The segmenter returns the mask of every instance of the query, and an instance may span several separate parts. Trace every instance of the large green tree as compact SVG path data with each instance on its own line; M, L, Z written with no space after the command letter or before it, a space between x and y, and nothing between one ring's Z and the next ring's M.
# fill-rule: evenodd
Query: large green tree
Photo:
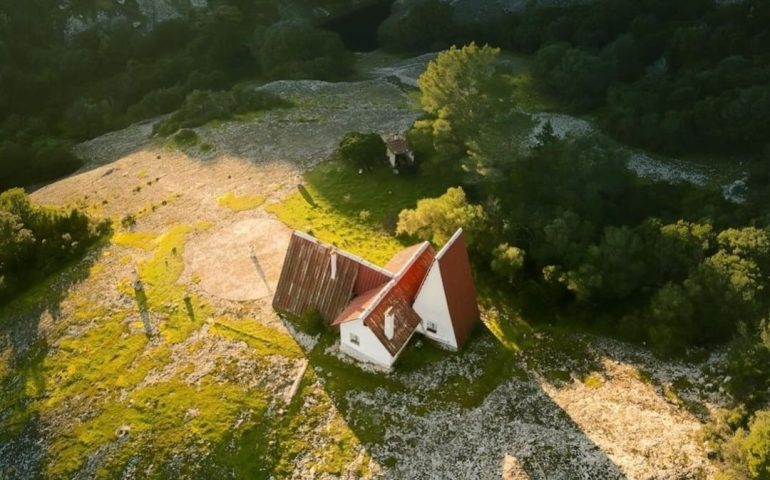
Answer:
M413 235L423 240L428 240L437 245L443 245L459 227L471 233L477 229L484 216L484 212L481 206L471 204L467 201L465 193L461 187L448 188L445 194L437 198L431 198L418 201L416 208L404 210L400 213L396 233Z
M480 122L488 118L493 110L494 95L492 95L495 70L500 50L486 45L480 47L473 42L461 48L453 47L439 54L435 61L430 62L426 70L419 78L419 86L421 93L421 103L424 110L435 118L436 130L449 129L455 139L464 139L479 126Z

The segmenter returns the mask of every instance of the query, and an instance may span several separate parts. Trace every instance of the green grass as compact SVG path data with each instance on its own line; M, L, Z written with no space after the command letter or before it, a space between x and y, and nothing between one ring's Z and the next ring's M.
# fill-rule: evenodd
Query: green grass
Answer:
M595 373L591 373L591 374L584 376L582 379L583 384L587 387L593 389L597 389L602 387L605 382L603 378L599 375Z
M137 266L145 287L147 307L160 324L158 339L147 338L134 304L110 311L75 292L55 292L55 287L62 284L62 277L86 280L92 275L102 275L103 264L79 264L32 289L2 309L2 325L25 315L34 315L38 306L67 299L73 310L46 336L22 354L7 348L0 350L2 364L0 382L0 439L13 440L29 422L49 418L67 418L71 421L54 424L48 432L48 445L41 463L46 478L64 478L82 469L90 455L105 448L104 463L97 463L96 477L111 477L124 470L130 459L144 478L168 478L167 468L175 455L195 453L199 459L221 449L219 445L231 438L246 441L240 437L261 428L270 428L271 420L264 415L268 400L263 390L240 385L227 375L232 366L216 358L215 377L209 374L193 385L182 380L196 365L182 362L171 376L147 383L148 373L162 371L172 361L174 345L187 339L200 328L212 309L199 298L191 297L197 317L189 318L182 302L186 287L177 283L183 269L182 255L188 234L208 227L200 224L174 227L160 235L150 232L122 233L113 238L113 244L153 254ZM212 325L213 335L242 340L253 348L256 359L269 355L299 358L302 352L290 336L250 320L221 319ZM263 448L261 436L249 438L249 462L253 462L253 448ZM179 474L193 474L204 466L184 463ZM118 428L128 426L131 433L116 446ZM184 347L192 353L205 346L203 342L192 342ZM120 288L131 297L130 279L122 279ZM251 473L245 458L235 471ZM229 465L223 454L220 465Z
M250 210L258 207L264 203L267 198L261 195L247 196L235 196L232 192L228 192L217 199L218 204L223 207L228 208L232 211L235 212Z
M439 196L446 190L446 183L441 180L429 179L419 176L395 175L385 167L360 175L353 168L335 161L321 165L305 175L304 190L299 191L280 204L268 205L267 209L277 215L279 219L291 227L311 234L323 241L349 251L377 264L384 264L405 245L392 235L397 221L398 213L405 208L413 208L420 198ZM368 214L362 215L365 210Z
M242 320L234 320L222 318L212 322L210 331L224 337L243 341L251 347L261 356L278 355L290 358L300 358L304 356L302 350L292 337L287 334L262 324L255 320L248 319Z

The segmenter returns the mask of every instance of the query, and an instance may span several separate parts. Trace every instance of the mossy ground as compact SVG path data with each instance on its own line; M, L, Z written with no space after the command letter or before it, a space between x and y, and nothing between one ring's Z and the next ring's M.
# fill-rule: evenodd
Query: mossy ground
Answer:
M247 195L243 196L235 196L232 192L228 192L217 199L219 205L227 208L235 212L250 210L257 208L265 202L266 197L259 195L255 195L251 196Z
M267 210L276 214L279 219L291 227L311 234L323 241L349 251L377 264L384 264L397 252L409 243L409 239L399 239L393 236L399 212L405 208L413 208L418 199L441 195L446 189L444 179L431 180L418 175L396 175L384 165L371 171L360 174L353 168L338 161L332 161L320 165L305 175L305 182L299 187L297 192L282 203L268 205Z
M63 478L78 472L98 478L111 478L131 471L143 478L186 478L228 472L240 478L267 478L280 472L291 472L292 457L271 454L269 441L294 445L291 450L297 456L315 448L296 429L313 422L327 430L340 449L358 442L340 418L328 422L329 399L318 403L314 410L296 410L277 420L267 409L278 401L259 388L239 380L239 359L212 358L217 365L211 373L191 382L188 375L197 368L194 358L205 342L192 340L208 334L212 342L237 342L245 345L245 358L268 363L274 357L296 362L304 353L289 335L251 319L213 318L214 308L202 297L189 293L192 316L184 301L189 289L178 282L184 267L182 257L188 235L209 225L177 225L164 232L117 232L111 244L137 255L132 261L144 286L144 301L136 300L130 277L116 279L125 300L121 306L99 305L80 295L79 288L69 292L55 292L55 285L68 276L84 277L84 287L106 268L98 262L85 268L75 265L39 287L33 289L1 310L4 330L18 317L31 316L39 305L63 301L70 309L57 326L23 352L15 352L11 345L3 344L0 385L2 441L13 441L32 423L44 425L47 432L39 471L47 478ZM320 456L328 459L327 471L337 472L356 457L332 450ZM139 316L140 305L148 310L158 333L148 337ZM169 376L156 375L176 362ZM186 351L190 359L178 361L180 348ZM4 470L0 474L14 476L13 470ZM304 402L302 391L295 401Z

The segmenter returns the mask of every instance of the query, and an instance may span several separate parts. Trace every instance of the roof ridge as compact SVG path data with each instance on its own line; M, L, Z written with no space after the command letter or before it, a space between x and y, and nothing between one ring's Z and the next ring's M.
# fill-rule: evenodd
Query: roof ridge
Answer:
M395 277L394 273L382 267L376 265L368 261L361 257L322 241L311 235L305 233L294 229L293 234L303 239L330 249L334 252L343 255L349 259L374 270L387 276L391 279Z
M396 286L403 275L430 246L430 242L424 241L420 246L400 270L382 289L378 295L361 315L362 318L366 318L379 304L392 289Z
M459 236L465 232L460 226L450 238L442 247L436 255L435 260L440 260L444 255L454 244L458 240Z

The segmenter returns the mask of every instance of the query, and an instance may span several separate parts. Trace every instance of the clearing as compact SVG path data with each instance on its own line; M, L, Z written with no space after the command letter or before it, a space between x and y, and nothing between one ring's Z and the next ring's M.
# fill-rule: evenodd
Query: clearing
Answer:
M261 87L292 99L297 107L194 129L211 149L176 150L149 139L150 122L80 144L79 153L91 161L85 170L33 193L38 203L78 204L115 220L116 234L89 255L0 309L0 478L269 478L284 479L347 478L669 479L710 477L712 466L695 434L722 400L714 370L718 355L694 364L658 361L644 350L606 339L530 327L516 312L483 297L484 323L466 349L454 355L417 340L409 346L395 372L388 375L361 370L339 354L333 334L311 335L286 326L269 306L291 227L299 228L382 264L402 245L390 234L398 211L440 191L416 177L397 177L384 169L361 176L334 162L318 163L330 156L342 135L349 131L404 131L419 114L411 86L431 56L400 60L369 53L361 81L332 84L311 81L277 82ZM139 309L145 309L157 336L147 337ZM131 285L136 271L144 284L144 295L136 295Z

